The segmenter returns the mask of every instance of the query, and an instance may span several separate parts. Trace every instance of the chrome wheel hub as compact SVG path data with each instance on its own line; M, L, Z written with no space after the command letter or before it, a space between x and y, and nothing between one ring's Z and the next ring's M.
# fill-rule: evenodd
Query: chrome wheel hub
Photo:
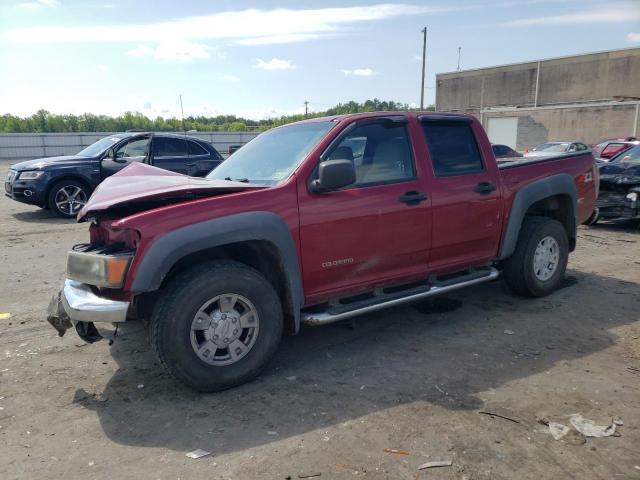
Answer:
M560 255L559 254L559 246L557 242L553 237L547 236L540 240L536 248L533 261L534 274L538 280L545 281L549 280L554 274L558 268Z
M58 190L55 197L55 204L60 211L68 215L74 215L86 204L87 200L86 192L82 188L73 185L69 185Z
M259 319L257 311L252 303L246 298L236 294L224 294L215 297L204 304L195 315L191 325L191 343L194 351L200 359L211 365L222 366L233 364L248 354L257 339L259 327Z

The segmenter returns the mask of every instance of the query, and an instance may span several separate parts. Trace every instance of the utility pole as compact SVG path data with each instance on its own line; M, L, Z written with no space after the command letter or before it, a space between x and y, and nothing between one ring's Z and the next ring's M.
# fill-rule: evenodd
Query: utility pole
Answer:
M182 95L180 94L179 96L180 100L181 112L182 120L182 124L183 132L186 132L184 117L183 104L182 99Z
M423 110L424 108L424 91L425 75L426 53L426 45L427 29L425 26L422 31L423 35L423 44L422 67L422 73L421 90L420 105L420 109Z
M307 118L308 114L308 106L309 102L305 100L304 104L305 106L305 118Z
M461 47L458 47L458 56L457 71L460 71L460 67L461 51Z

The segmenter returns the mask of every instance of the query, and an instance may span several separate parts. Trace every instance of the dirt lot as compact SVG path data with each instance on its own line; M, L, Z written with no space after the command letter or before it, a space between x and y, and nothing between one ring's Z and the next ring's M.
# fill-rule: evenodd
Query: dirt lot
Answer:
M86 239L86 226L53 218L49 212L0 198L0 313L11 313L11 318L0 320L0 341L3 351L0 369L0 479L94 478L99 479L284 479L319 473L322 479L613 479L640 478L640 233L637 225L613 224L580 230L578 249L571 257L566 287L545 299L529 300L510 297L500 281L463 291L435 304L404 307L361 318L353 330L339 325L304 329L299 336L285 339L276 360L261 378L251 384L219 394L196 394L163 373L149 348L143 323L125 325L114 345L86 345L71 331L63 339L44 321L47 302L63 279L66 249ZM573 433L558 441L536 419L545 418L569 425L568 416L578 412L602 425L621 418L620 436L586 439ZM453 460L453 466L417 472L418 465L431 460ZM198 447L213 454L195 461L184 454ZM384 453L385 447L406 450L408 455ZM480 411L494 412L517 421L486 415ZM0 165L0 179L6 175L7 163Z

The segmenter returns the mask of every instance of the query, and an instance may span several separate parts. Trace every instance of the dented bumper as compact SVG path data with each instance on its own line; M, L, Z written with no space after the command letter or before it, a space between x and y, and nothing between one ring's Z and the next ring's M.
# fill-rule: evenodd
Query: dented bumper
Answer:
M74 327L81 338L90 343L109 336L110 325L126 321L130 302L112 300L97 295L89 285L66 279L63 288L52 299L49 305L47 316L47 320L58 332L59 336L63 336L67 329Z

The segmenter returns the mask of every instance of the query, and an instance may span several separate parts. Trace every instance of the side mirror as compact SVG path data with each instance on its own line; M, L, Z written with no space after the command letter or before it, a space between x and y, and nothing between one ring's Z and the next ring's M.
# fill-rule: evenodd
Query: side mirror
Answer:
M106 154L104 158L112 159L112 161L115 157L115 153L113 149L111 148L109 148L106 152Z
M336 190L352 184L356 181L356 174L354 165L352 161L347 159L338 159L336 160L327 160L320 163L318 170L318 179L313 182L313 190L317 192Z

